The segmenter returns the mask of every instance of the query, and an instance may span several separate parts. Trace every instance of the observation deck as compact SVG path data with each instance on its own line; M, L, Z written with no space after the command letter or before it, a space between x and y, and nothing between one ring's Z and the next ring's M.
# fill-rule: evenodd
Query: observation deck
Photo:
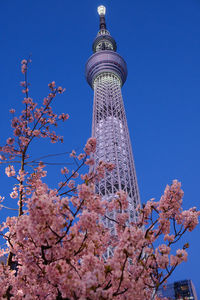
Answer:
M86 78L89 85L93 88L93 83L97 76L103 73L110 73L114 74L120 79L121 85L121 86L125 83L127 76L127 66L125 60L117 53L111 50L105 50L94 53L88 60L86 66Z

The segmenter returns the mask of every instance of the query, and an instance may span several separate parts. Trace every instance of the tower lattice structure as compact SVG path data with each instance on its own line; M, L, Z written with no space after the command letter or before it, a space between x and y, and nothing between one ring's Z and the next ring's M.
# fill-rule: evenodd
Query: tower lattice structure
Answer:
M100 27L96 38L93 43L93 54L88 60L86 66L86 77L87 81L94 91L93 117L92 128L92 136L96 138L97 145L94 157L95 161L94 170L100 161L112 163L116 166L112 172L107 172L105 178L100 181L96 184L96 192L102 196L108 201L113 198L116 192L123 189L128 195L129 206L128 210L129 214L129 222L135 222L137 218L136 206L140 205L140 199L132 150L122 96L121 89L127 78L127 68L126 63L122 57L116 52L117 46L115 41L106 27L105 16L105 7L101 6L97 8L100 16ZM106 227L110 228L111 232L115 233L115 224L106 217L103 221ZM115 212L110 212L110 219L115 218Z

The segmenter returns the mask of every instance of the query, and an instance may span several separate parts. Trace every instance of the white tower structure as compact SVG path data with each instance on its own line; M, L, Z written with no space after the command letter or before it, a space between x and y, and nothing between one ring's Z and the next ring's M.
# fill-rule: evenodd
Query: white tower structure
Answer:
M93 54L88 60L86 66L86 75L87 81L94 91L93 117L92 130L92 136L96 138L97 144L95 156L95 164L94 169L98 165L99 161L106 161L114 164L115 168L112 172L108 172L105 178L96 184L96 192L108 200L119 190L123 190L127 193L129 202L129 216L130 222L134 222L137 218L136 207L140 204L140 200L134 162L130 140L121 89L126 80L127 74L127 68L126 63L122 57L116 51L116 43L110 34L106 27L105 17L106 9L104 6L99 6L98 11L100 18L100 27L96 38L93 43ZM113 222L108 219L104 219L105 227L109 227L114 234L115 228ZM112 212L110 217L114 218L115 212Z

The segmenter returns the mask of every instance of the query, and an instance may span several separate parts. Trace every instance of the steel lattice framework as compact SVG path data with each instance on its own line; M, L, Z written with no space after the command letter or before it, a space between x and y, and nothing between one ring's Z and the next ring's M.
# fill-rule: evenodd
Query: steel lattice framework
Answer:
M105 178L96 184L96 191L109 201L111 197L113 198L116 192L123 189L128 195L129 203L129 218L131 222L135 222L137 217L136 208L140 204L140 200L136 175L132 151L122 96L121 88L125 81L127 76L127 69L126 64L122 57L116 51L116 43L106 28L105 19L105 10L100 12L100 29L93 44L93 54L89 59L86 66L86 77L88 82L94 91L93 119L92 130L92 136L96 138L97 144L96 152L94 156L95 160L95 164L94 169L98 165L99 161L105 161L115 164L115 169L111 172L106 173ZM115 227L112 221L108 219L103 219L105 226L110 228L111 232L115 233ZM114 218L115 212L111 212L109 217Z

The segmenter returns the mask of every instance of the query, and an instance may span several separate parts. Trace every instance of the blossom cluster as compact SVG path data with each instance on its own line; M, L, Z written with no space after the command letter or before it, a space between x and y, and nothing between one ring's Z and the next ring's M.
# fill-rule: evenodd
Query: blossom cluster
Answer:
M38 138L50 138L51 142L54 143L58 141L63 141L63 137L56 134L54 130L50 129L53 127L57 127L59 121L65 121L69 119L69 115L63 113L58 115L53 112L52 105L54 101L57 94L61 94L66 90L61 87L56 87L55 82L49 83L50 92L47 97L43 98L43 104L40 108L38 105L29 95L29 84L27 81L28 64L30 63L30 59L26 60L24 59L21 63L21 67L22 73L26 75L25 81L21 82L22 91L25 96L22 102L25 106L20 116L19 117L15 116L15 109L11 109L10 112L13 116L11 122L11 126L13 129L13 137L8 138L5 146L0 147L0 152L4 153L0 158L2 160L10 160L16 157L23 156L27 159L27 150L29 146L33 139ZM8 176L13 176L8 172Z
M164 218L167 225L169 216L167 209L165 218L162 207L163 197L157 202L150 200L140 212L137 224L127 224L127 215L126 211L128 204L126 193L120 190L111 202L107 202L95 193L94 183L82 183L77 186L77 193L70 197L59 197L56 190L51 190L42 181L43 172L41 167L32 178L33 194L27 199L27 210L19 219L16 217L8 218L1 230L9 230L5 237L8 249L13 255L13 260L17 262L17 270L16 274L7 266L2 267L1 283L3 287L0 291L0 297L4 297L9 288L10 299L37 299L38 294L40 299L64 299L134 299L138 300L151 299L153 292L178 265L187 259L186 246L173 252L170 244L180 237L182 233L180 230L173 233L173 240L166 235L165 242L155 247L155 242L165 231L158 233L161 219L164 228ZM119 214L116 219L117 235L113 235L101 222L101 218L114 209ZM171 186L166 188L164 195L169 200L171 208L180 193L180 186L176 180ZM196 217L190 217L190 222L186 224L188 231L196 226ZM114 255L104 260L104 255L109 246L114 248ZM153 211L158 214L156 219L151 222L150 219ZM187 215L181 209L178 214ZM198 217L200 213L196 211Z

